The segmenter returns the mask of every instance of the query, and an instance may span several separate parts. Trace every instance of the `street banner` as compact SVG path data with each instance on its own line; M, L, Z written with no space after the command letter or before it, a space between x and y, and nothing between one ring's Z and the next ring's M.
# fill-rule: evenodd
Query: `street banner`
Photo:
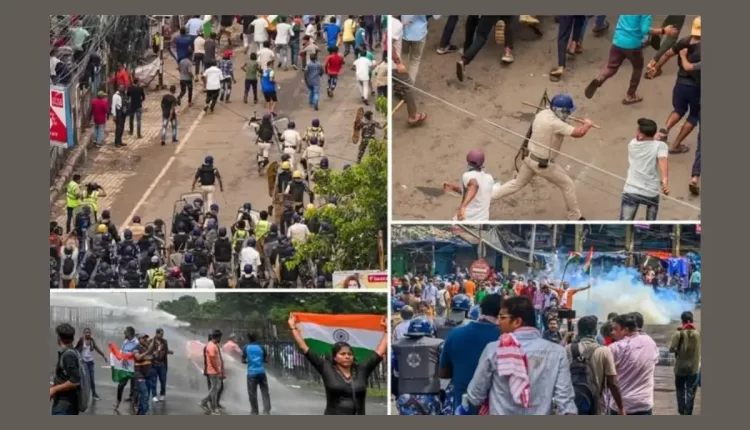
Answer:
M374 271L338 271L333 273L333 288L338 289L378 289L387 290L387 281L388 275L386 272Z
M72 148L75 143L69 93L69 89L65 87L50 85L50 145L66 148Z

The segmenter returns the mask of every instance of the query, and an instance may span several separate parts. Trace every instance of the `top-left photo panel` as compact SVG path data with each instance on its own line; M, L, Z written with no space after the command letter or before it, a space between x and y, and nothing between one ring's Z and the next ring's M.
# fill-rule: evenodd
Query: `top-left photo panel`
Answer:
M386 289L387 194L388 15L50 15L50 289Z

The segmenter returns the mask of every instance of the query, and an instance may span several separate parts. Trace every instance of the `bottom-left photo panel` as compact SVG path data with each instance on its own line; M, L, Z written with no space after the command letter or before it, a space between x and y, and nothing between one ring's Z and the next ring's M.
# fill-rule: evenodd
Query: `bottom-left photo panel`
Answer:
M387 294L367 292L351 293L325 292L310 293L288 292L224 292L77 291L50 293L50 331L49 346L50 410L52 415L387 415L388 374Z

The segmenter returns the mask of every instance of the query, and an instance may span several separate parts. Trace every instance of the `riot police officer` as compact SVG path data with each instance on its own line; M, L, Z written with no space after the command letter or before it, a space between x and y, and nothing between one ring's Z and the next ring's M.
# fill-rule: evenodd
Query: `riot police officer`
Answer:
M439 317L435 319L435 326L437 333L437 337L441 339L445 339L450 331L454 328L465 324L469 321L467 318L468 313L471 309L471 300L466 294L459 294L454 296L451 305L451 311L447 318Z
M197 169L191 189L194 190L197 183L200 182L201 187L201 191L203 195L203 201L208 203L209 205L213 203L213 194L215 191L215 184L217 180L222 193L223 191L223 184L221 176L218 170L213 164L214 160L212 156L209 155L205 157L204 164Z
M441 410L440 393L439 361L444 340L434 338L435 330L433 325L427 318L417 318L411 320L404 338L393 343L393 359L392 367L396 377L398 395L396 401L396 406L400 415L439 415Z

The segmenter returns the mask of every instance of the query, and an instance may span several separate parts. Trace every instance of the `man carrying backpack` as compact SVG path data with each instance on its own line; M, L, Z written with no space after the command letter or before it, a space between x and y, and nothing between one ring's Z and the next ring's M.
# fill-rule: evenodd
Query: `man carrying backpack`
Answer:
M87 410L91 399L91 391L90 378L80 355L73 346L75 339L75 329L69 324L65 323L57 326L56 331L59 346L58 359L53 384L50 388L50 397L52 401L51 415L77 415Z
M571 379L575 396L575 402L578 409L578 415L602 415L606 410L604 399L605 389L608 389L620 415L625 415L621 394L619 388L614 360L611 350L607 347L601 346L596 340L598 319L594 316L584 316L578 320L578 327L577 340L565 347L568 360L570 367Z
M701 341L700 332L693 326L693 312L686 311L682 313L681 318L682 324L672 336L669 349L676 357L674 368L678 410L679 415L692 415L695 397L698 385L701 360Z

